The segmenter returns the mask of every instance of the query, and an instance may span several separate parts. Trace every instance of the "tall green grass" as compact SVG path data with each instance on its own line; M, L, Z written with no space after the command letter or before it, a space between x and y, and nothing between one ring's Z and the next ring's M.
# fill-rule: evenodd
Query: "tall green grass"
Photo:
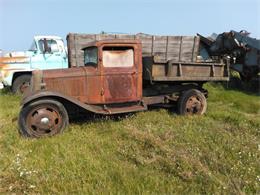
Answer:
M208 85L205 87L209 90L208 111L204 116L195 116L191 117L179 116L170 110L162 109L155 109L151 111L128 115L119 120L107 118L90 121L73 122L67 130L62 134L54 137L41 139L25 139L19 136L15 119L19 112L19 97L11 95L5 92L0 95L0 192L4 193L31 194L101 194L181 194L260 194L260 96L232 90L227 90L218 85Z

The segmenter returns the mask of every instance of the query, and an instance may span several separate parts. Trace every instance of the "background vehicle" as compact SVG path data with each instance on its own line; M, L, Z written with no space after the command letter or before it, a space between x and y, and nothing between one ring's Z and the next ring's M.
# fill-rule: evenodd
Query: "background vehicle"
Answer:
M147 110L149 106L156 105L167 107L177 105L180 114L201 114L205 113L207 105L206 98L208 94L207 90L203 89L203 84L208 81L225 81L229 79L229 58L212 58L200 46L200 38L197 36L173 36L121 35L114 35L114 39L109 35L89 35L69 34L67 38L68 44L69 64L71 68L66 69L52 70L34 71L31 85L24 95L19 120L20 133L25 136L34 137L50 136L62 132L68 124L70 115L73 115L75 110L80 109L93 113L107 115Z
M0 57L0 83L1 87L11 87L12 92L17 93L22 93L27 86L29 85L31 77L32 71L38 69L46 69L67 68L68 66L67 53L63 41L60 37L54 36L35 36L32 44L29 50L25 52L13 52L5 54L3 57Z
M218 35L215 40L209 39L199 35L201 37L202 43L212 56L222 56L229 55L231 58L230 64L231 62L230 68L236 71L240 74L240 78L244 81L249 81L253 80L260 83L259 75L260 71L260 40L250 37L248 32L244 31L237 32L232 30L232 31L223 33Z

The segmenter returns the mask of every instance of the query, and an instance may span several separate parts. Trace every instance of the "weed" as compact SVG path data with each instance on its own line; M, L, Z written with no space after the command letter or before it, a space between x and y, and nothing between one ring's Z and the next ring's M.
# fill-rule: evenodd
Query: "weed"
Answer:
M255 94L248 94L234 90L227 90L223 86L209 84L205 86L209 90L208 111L204 116L179 116L175 113L164 109L157 109L116 118L104 117L71 123L69 128L64 133L51 138L37 139L24 139L18 134L16 122L12 122L19 114L19 103L20 97L11 95L7 92L1 93L0 100L0 192L5 193L30 194L94 194L107 193L118 194L211 194L260 194L260 188L260 105L259 96Z

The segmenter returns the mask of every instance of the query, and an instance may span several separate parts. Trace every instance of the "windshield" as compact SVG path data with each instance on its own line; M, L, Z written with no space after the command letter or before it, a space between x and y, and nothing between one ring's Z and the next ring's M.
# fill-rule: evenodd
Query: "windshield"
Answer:
M51 48L56 47L54 48L58 48L57 42L55 40L51 39L49 40L47 40L47 46L48 48L47 49L51 51ZM39 43L39 49L43 54L44 50L44 40L39 40L38 45Z
M85 66L95 66L97 65L98 51L97 47L88 47L90 48L85 48L84 51L84 62Z
M37 50L37 47L35 41L33 41L29 49L29 51L33 51Z

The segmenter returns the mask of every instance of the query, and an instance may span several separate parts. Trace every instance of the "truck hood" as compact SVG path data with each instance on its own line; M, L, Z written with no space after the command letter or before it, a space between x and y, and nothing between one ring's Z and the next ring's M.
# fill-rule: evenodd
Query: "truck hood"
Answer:
M0 81L1 81L5 78L10 74L10 71L22 71L26 69L26 66L21 66L21 64L29 64L30 62L30 57L24 56L21 56L17 57L0 57Z
M33 54L33 52L31 51L14 51L12 52L4 52L3 56L1 57L0 58L0 69L6 68L9 67L15 67L15 64L19 64L28 63L30 62L30 58Z
M0 57L0 69L8 69L12 67L12 64L14 68L15 66L13 65L17 64L28 63L30 62L30 57L24 56L21 56L17 57Z
M18 63L22 63L29 62L29 57L27 56L17 56L15 57L0 57L0 64L9 64Z

